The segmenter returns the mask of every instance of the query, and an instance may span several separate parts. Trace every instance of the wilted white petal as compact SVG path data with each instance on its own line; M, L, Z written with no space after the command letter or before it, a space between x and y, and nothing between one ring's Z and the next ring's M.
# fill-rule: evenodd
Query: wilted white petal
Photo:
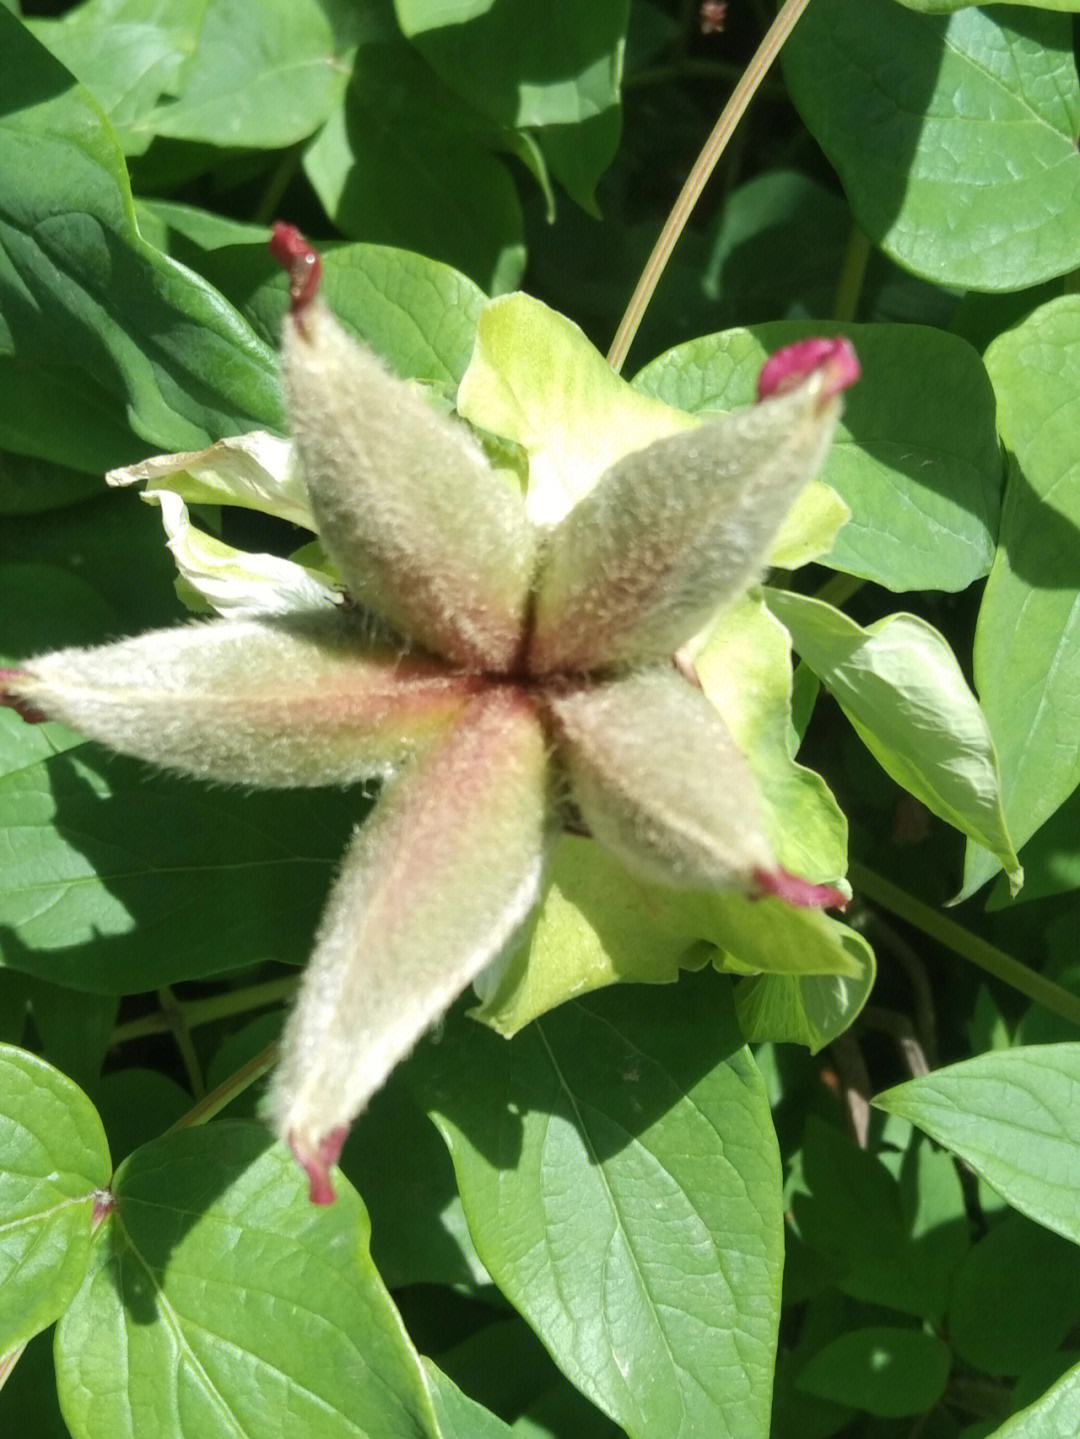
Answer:
M156 456L139 463L108 472L107 483L118 487L148 481L155 490L169 489L191 504L231 505L260 510L311 530L315 528L306 487L295 463L291 442L260 430L219 441L205 450Z
M23 712L58 720L115 750L198 777L261 786L345 784L388 773L428 747L456 720L482 681L454 675L432 660L364 649L368 630L356 617L338 610L196 623L95 648L61 650L20 664L2 675L0 696Z
M508 688L494 688L476 700L451 734L385 792L376 810L355 837L330 900L296 1006L288 1023L266 1110L279 1135L289 1143L312 1179L312 1199L327 1203L332 1197L327 1171L347 1127L414 1043L514 936L538 897L547 837L548 759L542 730L529 698Z
M335 606L341 598L330 576L290 560L273 555L241 551L192 525L187 506L177 493L169 490L147 490L142 498L160 506L168 544L182 578L211 609L223 615L279 613Z

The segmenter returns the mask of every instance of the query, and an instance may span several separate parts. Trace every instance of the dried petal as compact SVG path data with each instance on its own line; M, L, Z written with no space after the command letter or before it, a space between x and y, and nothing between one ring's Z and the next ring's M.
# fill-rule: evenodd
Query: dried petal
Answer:
M389 773L416 752L422 752L456 719L483 681L451 674L432 660L364 649L365 625L358 617L334 610L308 613L195 623L91 649L66 649L25 662L2 680L3 702L49 716L118 751L201 778L271 786L342 784Z
M547 838L548 761L543 733L530 699L509 687L494 687L475 700L452 734L392 786L354 840L331 898L282 1046L282 1057L268 1097L267 1113L278 1133L291 1145L321 1193L326 1166L320 1162L338 1131L348 1125L416 1041L513 937L537 899Z
M507 669L520 655L527 594L534 561L534 532L520 493L493 471L463 425L437 413L414 388L391 374L372 352L350 339L321 302L301 296L285 326L281 352L283 386L320 536L355 596L409 638L457 663L476 668Z
M535 625L528 658L529 671L540 674L643 663L672 653L724 604L732 601L759 577L773 541L796 497L822 464L842 406L837 392L849 371L829 354L797 387L685 433L661 440L615 464L548 537L537 586Z

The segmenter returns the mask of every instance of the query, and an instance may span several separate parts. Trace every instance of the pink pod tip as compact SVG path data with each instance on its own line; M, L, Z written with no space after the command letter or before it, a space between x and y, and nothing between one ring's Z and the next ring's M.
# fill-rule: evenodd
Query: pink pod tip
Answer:
M796 388L810 375L820 370L825 372L827 382L824 397L830 399L855 383L861 377L861 367L852 342L843 336L809 338L785 347L770 356L760 371L757 389L758 400L785 393Z
M831 886L813 883L796 876L781 868L769 871L757 868L753 874L757 897L772 896L794 906L846 910L849 901L840 891Z
M348 1126L339 1126L318 1139L313 1147L302 1137L294 1131L288 1135L289 1148L309 1179L309 1198L311 1203L322 1206L331 1205L336 1198L330 1175L331 1167L336 1164L348 1132Z
M25 722L35 724L47 722L48 716L40 710L7 691L6 686L8 682L28 679L26 672L13 668L0 668L0 707L9 707L16 711Z
M300 316L314 298L321 281L322 270L319 255L295 226L280 221L274 223L268 248L271 255L288 273L290 282L291 310L294 315Z

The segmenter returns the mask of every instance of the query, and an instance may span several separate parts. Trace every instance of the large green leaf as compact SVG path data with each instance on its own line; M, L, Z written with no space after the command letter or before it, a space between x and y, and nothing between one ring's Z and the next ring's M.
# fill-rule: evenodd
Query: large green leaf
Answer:
M950 1174L951 1190L941 1194L940 1174L921 1160L919 1146L906 1145L898 1177L889 1172L887 1151L877 1155L858 1146L834 1128L811 1116L789 1182L788 1205L798 1237L828 1268L829 1278L842 1292L870 1304L884 1306L940 1325L947 1307L953 1273L969 1246L963 1194L954 1172Z
M751 403L766 354L809 335L844 333L852 339L863 366L863 379L845 395L845 412L820 477L845 500L852 513L823 563L898 590L931 588L951 591L964 588L990 568L1003 470L994 427L994 395L979 357L965 341L941 331L914 325L839 325L834 322L783 321L708 336L679 346L650 363L633 379L635 389L698 415Z
M629 872L610 852L589 840L564 834L552 853L542 903L528 924L525 944L476 985L483 1002L476 1016L506 1036L569 998L620 982L671 983L684 967L699 967L710 960L737 973L821 974L862 979L873 962L865 942L841 923L815 909L796 908L774 899L751 901L736 893L675 889L645 880Z
M997 1192L1028 1217L1075 1242L1080 1242L1080 1217L1074 1197L1080 1184L1080 1127L1074 1102L1080 1075L1080 1044L1058 1044L1016 1048L1008 1052L986 1053L890 1089L873 1101L878 1107L903 1116L960 1157Z
M53 464L23 455L0 452L0 514L5 515L47 511L76 503L101 492L101 480L96 476L74 469Z
M486 290L495 293L515 287L524 267L523 220L514 180L496 149L508 148L498 125L460 100L400 34L386 1L365 7L364 29L349 84L304 158L304 170L336 227L354 239L417 250L465 271Z
M511 1429L500 1419L464 1394L431 1360L424 1358L422 1362L438 1420L441 1439L511 1439Z
M0 874L0 953L3 963L72 987L99 993L137 992L180 979L219 973L269 957L299 962L306 954L331 874L342 850L349 824L364 804L317 791L252 793L239 805L223 791L151 773L143 766L83 744L0 776L0 806L5 818L5 863Z
M486 297L475 283L446 264L425 255L381 245L334 243L320 248L323 271L321 294L344 328L373 347L401 376L455 388L469 363L477 320ZM268 230L261 226L242 225L191 206L159 201L140 201L136 208L142 230L153 234L162 249L206 277L236 306L266 343L276 347L289 303L288 279L267 252Z
M974 646L975 680L1000 757L1004 811L1017 845L1024 844L1080 783L1080 727L1076 722L1080 677L1080 603L1077 592L1080 575L1080 297L1068 296L1045 305L990 346L986 362L997 394L1000 432L1015 461L1010 470L996 559L983 597ZM966 861L963 894L970 894L998 868L992 856L972 846Z
M8 1045L0 1045L0 1240L0 1356L22 1343L62 1315L84 1279L89 1259L95 1201L103 1199L112 1169L104 1131L94 1106L71 1080L40 1058Z
M740 1040L725 982L705 973L662 991L627 986L564 1006L508 1043L460 1022L449 1022L440 1045L426 1048L411 1071L450 1148L476 1249L504 1293L528 1320L572 1382L634 1438L687 1439L697 1435L750 1439L767 1434L783 1246L779 1162L764 1085Z
M1080 1364L1072 1368L1038 1400L1010 1418L992 1432L995 1439L1068 1439L1080 1405Z
M951 1366L950 1348L939 1338L912 1328L877 1326L853 1329L821 1348L799 1372L798 1388L814 1395L886 1418L899 1418L932 1410L943 1395Z
M782 52L791 98L840 176L856 219L874 242L905 267L940 284L980 290L1015 290L1074 269L1080 260L1080 239L1074 219L1080 195L1080 160L1075 143L1080 124L1080 93L1068 17L1035 10L965 8L941 19L915 13L892 0L814 0Z
M825 603L784 591L768 590L769 605L790 630L796 650L833 695L868 748L889 775L923 802L931 811L994 852L1016 888L1023 879L1003 816L997 761L988 726L949 646L937 631L917 617L898 613L865 628Z
M0 444L84 470L136 459L140 446L117 423L122 411L135 435L158 449L196 448L239 429L282 423L273 356L229 305L204 282L148 245L137 232L124 162L113 131L96 103L9 11L0 9L0 307Z
M402 30L446 84L479 110L505 125L527 127L581 123L618 106L628 5L627 0L600 0L560 13L558 25L551 23L551 16L529 0L506 0L494 6L487 0L443 0L436 6L425 0L393 0Z
M1080 1247L1018 1214L1006 1214L973 1246L956 1272L948 1319L949 1343L959 1359L986 1374L1015 1376L1059 1349L1076 1323L1076 1297L1080 1289Z
M344 86L348 73L325 6L312 0L189 0L162 5L159 0L87 0L59 20L34 22L33 31L94 95L111 119L126 153L139 155L157 135L236 148L278 148L306 138L325 119Z
M407 1439L441 1439L423 1367L370 1259L368 1217L356 1192L344 1184L332 1209L311 1207L302 1174L261 1126L238 1121L176 1132L137 1151L116 1171L116 1207L95 1246L94 1263L57 1334L57 1376L65 1418L75 1439L289 1439L316 1433L328 1439L384 1434Z
M741 1028L749 1043L800 1043L816 1053L850 1027L868 999L876 978L876 966L873 952L854 930L846 931L849 949L864 962L858 975L818 975L804 976L762 973L741 979L735 990L736 1009Z

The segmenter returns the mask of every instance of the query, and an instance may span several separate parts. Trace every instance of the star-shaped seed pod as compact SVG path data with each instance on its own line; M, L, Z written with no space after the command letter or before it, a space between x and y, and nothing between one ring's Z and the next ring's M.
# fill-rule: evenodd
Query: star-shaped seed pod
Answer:
M329 1172L351 1123L392 1069L465 988L510 947L539 898L546 857L562 828L588 834L637 874L673 887L730 889L807 906L843 906L840 892L790 875L774 860L752 774L716 710L674 655L703 625L760 578L771 545L798 494L820 468L858 363L846 339L808 340L775 354L760 373L757 404L655 442L617 461L559 521L543 528L530 519L518 484L490 463L477 439L345 334L318 296L320 260L296 230L278 225L270 249L289 272L292 302L281 345L281 375L296 448L320 537L348 592L341 606L202 621L92 649L64 649L0 673L0 698L29 720L56 719L115 750L200 778L259 786L346 785L375 778L386 781L374 812L355 834L327 904L267 1098L266 1115L307 1172L313 1202L333 1199Z

